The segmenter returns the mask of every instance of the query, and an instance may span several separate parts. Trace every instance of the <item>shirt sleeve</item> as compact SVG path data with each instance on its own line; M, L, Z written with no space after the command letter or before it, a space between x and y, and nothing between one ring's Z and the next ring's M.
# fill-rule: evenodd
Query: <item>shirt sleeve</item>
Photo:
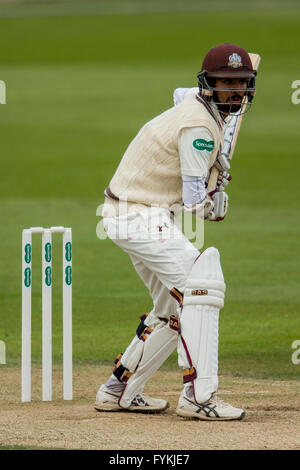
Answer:
M203 177L206 178L208 176L211 153L214 147L214 142L211 133L205 127L195 127L191 128L186 128L182 130L179 136L179 152L181 164L181 171L182 175Z
M199 177L182 175L182 198L184 206L194 206L203 202L207 195L205 183L205 177Z
M182 102L185 98L188 95L193 93L194 94L200 91L198 87L194 87L192 88L176 88L173 92L173 96L174 106L176 106Z
M184 98L186 94L190 89L191 88L176 88L173 93L173 97L174 105L177 106Z

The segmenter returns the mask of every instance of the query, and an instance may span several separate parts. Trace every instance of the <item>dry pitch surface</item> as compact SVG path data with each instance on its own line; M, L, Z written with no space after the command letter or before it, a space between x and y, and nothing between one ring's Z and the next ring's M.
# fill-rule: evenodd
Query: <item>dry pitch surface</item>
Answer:
M145 391L155 396L167 399L170 403L170 408L162 414L141 414L125 412L96 412L93 407L94 398L98 387L111 371L109 367L82 366L74 368L74 401L65 403L61 399L61 369L57 367L54 371L54 383L53 402L49 403L40 402L41 386L41 371L33 368L33 402L24 404L20 403L20 368L12 368L1 366L0 373L1 380L0 399L0 445L15 445L31 447L61 449L130 450L149 449L153 450L248 449L300 449L300 383L296 381L261 380L224 377L220 377L219 395L223 399L246 410L246 417L243 421L221 422L210 422L182 419L175 414L176 405L181 388L180 372L159 371L148 384Z

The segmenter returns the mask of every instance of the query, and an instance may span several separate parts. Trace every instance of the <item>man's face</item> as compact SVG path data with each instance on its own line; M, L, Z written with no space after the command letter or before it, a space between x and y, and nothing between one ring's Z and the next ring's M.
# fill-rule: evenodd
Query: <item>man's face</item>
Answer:
M220 88L225 91L216 91L218 103L223 103L220 105L218 105L219 110L224 114L233 113L237 112L240 108L247 86L247 78L217 78L216 81L215 88ZM231 91L229 90L235 89L235 91Z

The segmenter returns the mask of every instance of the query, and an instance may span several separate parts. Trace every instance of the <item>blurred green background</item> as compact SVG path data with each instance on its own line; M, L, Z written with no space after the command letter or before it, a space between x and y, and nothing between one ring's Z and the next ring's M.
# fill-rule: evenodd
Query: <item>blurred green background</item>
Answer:
M205 223L205 246L215 245L220 251L227 288L226 302L220 318L220 374L299 379L300 366L291 363L291 343L300 337L299 304L299 230L299 127L300 107L291 103L292 82L300 77L299 42L300 9L297 1L264 1L247 3L234 1L119 1L39 1L0 1L0 79L6 82L8 104L0 106L0 201L1 213L0 235L0 339L6 342L7 366L20 364L21 338L21 233L24 227L62 225L73 227L73 292L74 360L79 363L109 364L126 346L134 334L141 314L151 309L151 298L136 274L128 257L109 240L101 241L96 237L97 206L103 202L103 192L129 142L145 122L171 106L174 87L196 86L196 75L209 48L224 42L233 42L261 55L255 104L243 123L232 166L233 179L229 186L230 210L225 220L220 224ZM41 362L41 323L40 238L35 235L33 251L33 360ZM54 246L54 286L53 339L54 361L61 362L62 352L61 327L61 243L57 235ZM177 358L174 352L164 367L177 367Z

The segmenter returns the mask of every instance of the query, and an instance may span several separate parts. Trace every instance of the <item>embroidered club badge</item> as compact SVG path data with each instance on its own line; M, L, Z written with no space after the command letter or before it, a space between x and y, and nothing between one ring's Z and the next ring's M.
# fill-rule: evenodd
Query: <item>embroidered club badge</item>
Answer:
M228 67L237 68L241 67L243 65L241 61L242 60L240 56L236 53L231 54L229 57Z

